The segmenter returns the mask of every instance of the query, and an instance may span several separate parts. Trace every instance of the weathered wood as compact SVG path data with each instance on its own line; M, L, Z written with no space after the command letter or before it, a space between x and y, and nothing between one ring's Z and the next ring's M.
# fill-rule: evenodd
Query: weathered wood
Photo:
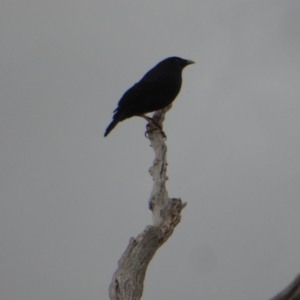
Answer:
M140 300L143 292L143 284L147 268L156 251L172 234L174 229L180 221L181 217L181 211L186 205L186 203L182 203L181 199L169 198L165 185L166 180L168 179L166 174L167 168L167 148L163 136L159 130L148 131L148 137L155 154L155 158L152 166L149 171L154 181L153 187L149 203L149 207L153 214L153 226L147 226L145 230L135 238L131 238L128 246L118 263L118 267L113 276L109 289L110 300ZM153 118L159 125L162 125L166 112L172 107L170 106L161 111L154 113Z

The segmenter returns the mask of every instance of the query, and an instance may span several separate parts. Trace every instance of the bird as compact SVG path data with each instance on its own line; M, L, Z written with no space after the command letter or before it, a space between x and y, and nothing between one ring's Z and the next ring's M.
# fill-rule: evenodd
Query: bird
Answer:
M168 57L157 64L144 75L141 80L136 83L124 93L120 100L119 100L117 108L113 112L113 119L106 129L104 136L105 137L115 128L118 123L134 116L139 116L144 118L155 127L163 132L159 125L151 118L145 115L145 114L163 109L173 102L179 93L182 85L182 70L187 66L195 63L194 61L174 56L175 57Z

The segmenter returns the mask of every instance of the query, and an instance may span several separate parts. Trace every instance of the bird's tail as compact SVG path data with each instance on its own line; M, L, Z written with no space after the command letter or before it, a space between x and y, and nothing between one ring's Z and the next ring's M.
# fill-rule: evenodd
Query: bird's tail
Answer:
M109 125L106 130L104 136L105 137L110 133L119 122L119 120L114 119Z

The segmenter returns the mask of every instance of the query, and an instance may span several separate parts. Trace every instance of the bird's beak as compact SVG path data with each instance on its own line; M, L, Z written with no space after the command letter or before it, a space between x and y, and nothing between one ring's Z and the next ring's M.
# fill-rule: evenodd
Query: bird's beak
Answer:
M195 62L191 60L186 60L186 65L195 64Z

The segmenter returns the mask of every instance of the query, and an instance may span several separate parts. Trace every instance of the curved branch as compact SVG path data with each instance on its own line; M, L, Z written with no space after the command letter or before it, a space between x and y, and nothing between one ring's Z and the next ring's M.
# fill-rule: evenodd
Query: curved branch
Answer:
M148 136L155 154L155 158L152 166L149 171L153 179L154 183L149 202L149 207L153 214L153 226L147 226L143 232L135 238L131 238L128 246L118 263L118 267L113 276L109 289L110 300L137 300L141 298L143 291L143 284L147 268L156 251L172 234L174 229L180 221L181 217L181 211L186 205L186 203L182 203L181 199L169 198L164 182L168 179L166 174L167 168L167 147L164 141L164 137L159 130L149 131ZM165 113L172 107L169 106L163 110L154 113L153 118L161 127L165 117Z
M281 292L271 299L269 300L300 300L300 273L289 286L288 286Z

